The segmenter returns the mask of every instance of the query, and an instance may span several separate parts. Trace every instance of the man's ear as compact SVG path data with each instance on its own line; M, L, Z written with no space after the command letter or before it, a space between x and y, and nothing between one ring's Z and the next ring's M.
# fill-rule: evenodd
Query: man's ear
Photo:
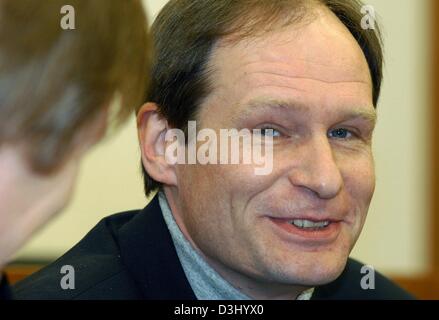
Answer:
M146 171L153 179L166 185L177 185L177 179L174 165L167 162L165 157L166 143L165 137L168 129L168 121L159 115L157 105L154 103L147 103L142 106L137 115L137 127L143 165Z

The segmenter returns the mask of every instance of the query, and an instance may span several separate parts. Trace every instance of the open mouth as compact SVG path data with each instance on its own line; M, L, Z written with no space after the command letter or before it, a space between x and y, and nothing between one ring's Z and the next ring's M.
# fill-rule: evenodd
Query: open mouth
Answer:
M311 231L317 231L328 227L331 223L331 221L321 221L315 222L310 220L302 219L294 219L287 222L301 229Z
M325 243L333 241L337 238L341 228L341 221L335 220L320 220L316 221L302 218L290 219L269 217L269 220L277 227L276 229L283 238L296 240L300 242L319 242Z

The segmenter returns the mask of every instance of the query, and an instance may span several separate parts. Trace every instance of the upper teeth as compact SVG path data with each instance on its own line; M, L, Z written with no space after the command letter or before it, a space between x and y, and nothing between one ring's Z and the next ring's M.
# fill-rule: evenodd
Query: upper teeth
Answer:
M289 222L292 224L293 224L298 227L303 228L322 228L327 226L331 223L328 221L315 222L308 220L306 220L296 219Z

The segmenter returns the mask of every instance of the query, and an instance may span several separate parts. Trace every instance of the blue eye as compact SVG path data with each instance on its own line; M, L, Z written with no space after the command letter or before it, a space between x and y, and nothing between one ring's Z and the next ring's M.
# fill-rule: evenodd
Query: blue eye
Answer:
M279 137L282 135L278 130L268 127L266 128L262 128L260 129L261 133L262 136L266 136Z
M333 138L340 139L344 139L349 138L353 135L352 134L349 130L341 128L333 130L332 129L329 133L329 136Z

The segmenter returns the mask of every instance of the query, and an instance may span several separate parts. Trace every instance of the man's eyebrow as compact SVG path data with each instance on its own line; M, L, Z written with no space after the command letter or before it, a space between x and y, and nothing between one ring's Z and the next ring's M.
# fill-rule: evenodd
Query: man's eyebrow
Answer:
M267 112L278 109L279 110L283 110L289 112L305 113L305 112L309 111L309 106L297 102L276 100L253 100L245 104L246 109L236 116L236 121L244 120L255 114L253 113L267 111ZM374 126L377 121L377 114L375 109L367 108L355 108L340 112L339 118L343 121L354 119L363 119L365 120Z
M354 119L356 118L365 120L374 126L376 125L377 121L377 114L375 110L376 109L370 110L366 110L362 108L361 108L346 112L343 117L346 119Z
M275 110L281 110L289 112L305 112L308 108L303 105L294 103L277 100L261 100L252 100L245 104L245 110L244 110L235 116L235 120L240 121L252 117L255 113L260 112L267 112Z

